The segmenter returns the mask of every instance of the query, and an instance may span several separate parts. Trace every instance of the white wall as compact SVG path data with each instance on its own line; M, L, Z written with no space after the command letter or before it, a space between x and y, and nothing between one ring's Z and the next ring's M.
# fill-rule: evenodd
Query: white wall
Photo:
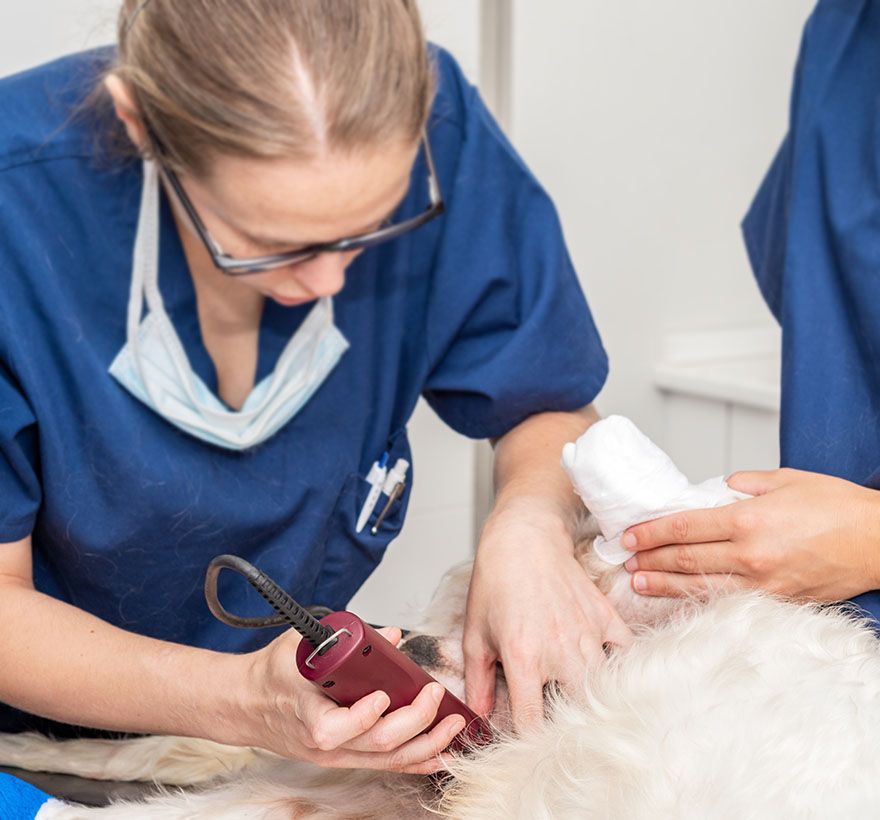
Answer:
M479 0L418 0L428 38L450 50L462 67L466 75L475 83L479 83L480 61L480 37Z
M116 0L30 0L24 3L5 0L0 6L0 77L24 69L69 52L80 50L108 42L114 37L116 12L119 4Z
M0 77L66 53L112 41L115 35L116 14L120 0L33 0L23 3L6 0L0 7ZM428 37L444 45L454 53L468 75L476 80L479 69L479 0L420 0Z
M613 0L513 0L512 140L558 203L571 251L611 358L611 377L600 399L600 410L628 414L650 434L662 440L660 397L652 385L652 373L667 330L685 327L772 322L752 280L737 227L784 133L791 78L801 29L814 0Z

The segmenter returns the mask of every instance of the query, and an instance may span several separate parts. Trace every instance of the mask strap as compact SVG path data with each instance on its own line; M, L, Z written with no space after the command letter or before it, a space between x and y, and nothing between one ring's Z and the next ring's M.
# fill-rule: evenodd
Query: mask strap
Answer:
M139 332L143 311L145 266L144 257L149 254L158 257L157 219L150 217L158 211L156 195L157 189L155 165L146 159L143 164L143 185L133 253L131 282L126 325L127 340L132 352L132 357L139 372L141 380L151 399L156 403L156 398L152 393L144 373L139 352Z
M170 360L178 375L180 384L193 404L205 410L195 394L188 359L167 315L158 285L159 235L159 180L158 169L154 161L145 158L143 165L143 185L132 267L132 280L127 323L128 341L145 390L156 407L161 409L165 404L162 394L155 391L145 373L140 348L140 330L144 299L148 309L148 320L153 322L162 339Z

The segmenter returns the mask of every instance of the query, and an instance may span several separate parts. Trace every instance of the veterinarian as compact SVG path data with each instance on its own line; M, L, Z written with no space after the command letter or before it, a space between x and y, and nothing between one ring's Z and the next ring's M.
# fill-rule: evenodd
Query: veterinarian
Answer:
M638 552L628 563L635 590L651 595L694 594L732 574L732 582L798 598L831 601L851 599L880 620L880 549L880 121L880 5L866 0L821 0L807 24L795 76L789 131L743 223L746 244L759 287L783 330L781 444L782 471L735 473L730 486L758 497L719 509L677 515L634 528L626 545Z
M413 705L381 719L388 697L378 692L342 709L301 680L293 663L296 635L233 630L211 618L202 595L205 568L218 552L240 553L304 601L341 609L368 576L403 523L409 488L376 533L354 526L370 486L364 479L375 460L412 460L405 427L421 394L452 428L470 437L495 439L497 500L479 544L465 633L469 702L482 712L492 705L496 659L504 662L518 722L539 714L546 680L576 681L607 641L626 641L627 629L574 562L572 536L578 502L559 466L560 449L596 418L590 404L606 377L606 357L567 254L554 206L505 139L449 54L426 46L414 0L185 0L126 0L121 8L118 49L77 54L0 82L0 625L0 731L43 730L62 736L90 729L196 735L232 744L255 745L329 766L428 771L464 721L454 715L425 736L443 690L427 686ZM266 606L241 582L220 590L229 610L259 612Z

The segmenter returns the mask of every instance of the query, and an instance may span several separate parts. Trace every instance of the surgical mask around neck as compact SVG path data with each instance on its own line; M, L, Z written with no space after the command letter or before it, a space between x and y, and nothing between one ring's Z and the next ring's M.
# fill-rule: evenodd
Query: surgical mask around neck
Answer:
M134 251L127 319L127 340L108 370L130 393L167 421L191 435L217 446L242 451L268 439L298 413L333 370L349 345L334 323L333 300L327 296L317 302L281 353L274 371L256 384L239 411L227 408L192 369L181 342L165 309L158 285L160 187L158 169L151 160L144 161L144 181ZM143 315L145 301L148 313Z

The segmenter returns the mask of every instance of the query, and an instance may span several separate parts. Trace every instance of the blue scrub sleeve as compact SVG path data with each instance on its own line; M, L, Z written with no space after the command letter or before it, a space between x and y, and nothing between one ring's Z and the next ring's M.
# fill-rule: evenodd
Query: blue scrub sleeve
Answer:
M532 414L544 411L570 411L586 405L596 397L607 375L607 358L565 246L561 226L553 204L500 131L474 88L468 86L464 93L463 144L453 183L445 194L448 206L434 274L426 335L431 368L423 394L442 420L461 433L474 438L499 437Z
M0 356L0 543L14 542L32 534L41 499L41 489L37 471L38 451L36 421L30 406L18 388L14 375Z
M790 182L790 138L787 137L781 146L742 224L743 235L752 270L766 303L777 320L781 321L783 280L789 220Z

